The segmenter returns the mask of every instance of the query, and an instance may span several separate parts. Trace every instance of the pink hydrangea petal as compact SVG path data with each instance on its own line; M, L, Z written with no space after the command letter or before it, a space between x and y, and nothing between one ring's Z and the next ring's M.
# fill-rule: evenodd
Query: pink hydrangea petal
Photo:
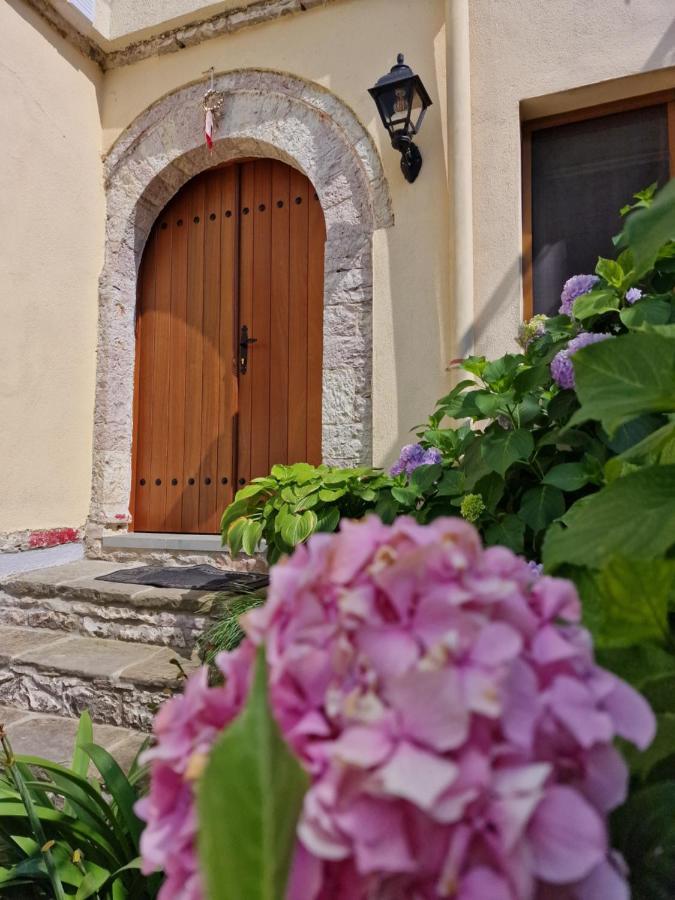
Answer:
M420 645L413 635L407 630L398 626L369 627L360 628L355 638L356 646L368 659L378 676L386 680L403 674L417 661L420 655Z
M535 729L541 710L541 700L536 676L531 667L518 658L512 666L507 680L502 723L505 735L514 745L521 748L525 751L529 751L533 742Z
M290 872L286 894L286 900L316 900L321 889L323 878L323 863L318 857L310 853L299 840L296 845Z
M510 661L518 655L522 648L523 642L521 636L510 626L500 622L490 622L481 629L471 651L471 658L474 662L488 666L495 666Z
M608 859L604 859L599 865L595 867L585 879L576 887L575 900L615 900L630 900L630 889L624 877Z
M505 852L509 854L523 834L534 811L540 802L544 792L544 785L551 771L551 765L544 763L497 770L494 779L494 788L498 796L492 807L492 816L500 832Z
M403 733L415 738L419 742L439 751L445 751L460 746L467 737L469 720L468 711L463 701L460 683L456 672L448 668L435 671L410 671L387 686L386 694L389 701L398 714Z
M346 729L332 745L331 754L337 759L360 768L370 768L383 762L391 753L394 745L391 737L383 728L354 726Z
M388 762L378 770L375 779L377 786L387 794L404 798L424 809L429 810L444 791L448 789L457 776L458 768L454 763L420 749L404 741L398 747Z
M335 814L341 828L354 839L354 849L357 869L362 875L374 872L409 872L415 870L415 860L408 842L404 808L398 803L363 796L352 803L345 810Z
M559 628L548 625L539 631L532 642L531 651L533 659L541 665L547 665L576 657L579 652L577 648L569 642Z
M481 866L473 869L462 878L457 895L457 900L496 900L516 900L507 881L491 869Z
M613 678L613 690L604 698L603 706L610 716L617 734L636 745L640 749L644 750L653 740L656 732L656 722L655 717L647 701L629 685L617 678Z
M570 787L557 785L549 788L534 813L528 832L533 854L534 871L540 879L556 884L577 881L588 875L606 856L607 848L605 828L598 814L582 796Z
M614 727L609 715L596 707L592 693L578 680L563 675L555 679L549 691L549 706L558 720L565 725L582 747L590 748L594 743L611 741L614 734Z
M628 768L622 756L611 744L599 744L589 750L585 758L585 773L582 786L585 795L590 799L594 806L604 812L608 812L623 803L627 795L628 773Z

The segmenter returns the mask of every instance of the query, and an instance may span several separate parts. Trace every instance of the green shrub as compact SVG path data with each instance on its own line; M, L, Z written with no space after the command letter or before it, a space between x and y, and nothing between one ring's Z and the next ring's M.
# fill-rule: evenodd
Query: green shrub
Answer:
M223 540L234 557L242 550L251 555L265 542L268 562L273 563L316 531L332 532L337 529L341 518L359 518L375 508L380 492L391 481L379 470L370 468L342 469L322 465L317 468L303 462L289 466L274 465L269 476L254 479L237 493L233 503L226 509L221 522Z
M86 900L90 897L100 900L147 900L156 897L161 880L158 876L147 879L139 873L139 842L142 824L132 809L141 794L145 774L136 758L127 776L106 750L93 743L93 730L90 716L85 712L81 717L71 767L64 767L37 756L15 756L6 733L0 737L3 753L0 764L0 895L7 896ZM98 772L101 781L87 776L91 763Z

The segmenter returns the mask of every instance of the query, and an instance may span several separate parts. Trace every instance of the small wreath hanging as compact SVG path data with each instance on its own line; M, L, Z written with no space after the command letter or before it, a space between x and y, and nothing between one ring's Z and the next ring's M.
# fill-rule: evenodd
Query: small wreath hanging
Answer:
M208 71L210 74L210 87L205 93L202 100L202 104L205 115L205 120L204 131L206 143L210 151L213 147L213 134L215 123L218 118L224 103L224 93L214 90L214 70L212 66Z

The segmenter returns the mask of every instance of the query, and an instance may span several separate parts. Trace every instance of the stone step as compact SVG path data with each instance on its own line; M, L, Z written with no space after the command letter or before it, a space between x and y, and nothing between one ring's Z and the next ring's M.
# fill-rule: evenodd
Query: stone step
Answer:
M189 656L194 646L196 638L208 625L226 600L219 593L162 588L95 580L98 576L133 565L107 561L85 559L61 565L10 576L0 581L0 623L5 625L46 628L89 636L173 647L177 651Z
M10 741L13 751L17 754L38 756L62 765L70 765L79 722L77 718L67 718L41 713L27 711L13 707L0 705L0 721ZM110 725L94 724L94 742L109 751L124 771L128 771L138 752L148 736L142 732Z
M0 630L0 703L22 710L46 713L75 718L87 709L95 722L140 730L149 730L154 712L162 702L183 686L182 670L171 660L178 658L169 647L81 636L43 628L30 628L1 625ZM195 658L178 660L186 675L199 664Z
M208 564L231 571L246 571L267 572L267 566L264 553L259 553L252 557L243 553L233 559L226 548L222 544L221 536L216 534L181 534L130 532L122 531L117 533L105 534L91 548L97 558L119 562L125 562L137 565L155 565L162 564L195 565Z

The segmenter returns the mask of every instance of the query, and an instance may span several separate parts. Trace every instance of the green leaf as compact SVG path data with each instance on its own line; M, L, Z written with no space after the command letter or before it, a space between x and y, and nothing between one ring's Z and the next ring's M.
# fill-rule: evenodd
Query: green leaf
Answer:
M619 425L639 415L652 412L669 412L675 410L675 340L654 334L635 332L581 349L574 354L574 366L577 395L582 408L571 418L574 425L592 418L601 421L606 431L611 435Z
M579 582L583 599L584 621L592 631L597 647L624 647L648 641L659 643L666 641L669 635L668 620L669 599L675 594L675 562L659 559L646 561L617 557L609 561L598 574L590 573Z
M621 310L620 315L621 320L626 327L632 329L637 329L646 324L655 325L661 325L669 323L673 308L670 302L657 298L640 300L633 305Z
M463 492L464 476L461 470L453 468L445 470L438 484L436 492L438 496L457 496Z
M487 361L485 357L481 356L469 356L460 361L460 367L464 370L481 378L487 364Z
M505 486L504 480L496 472L492 472L479 480L474 487L474 491L481 495L486 508L489 512L494 513L498 505L504 494Z
M233 559L238 556L242 548L244 535L250 520L243 516L230 525L227 531L226 538L230 550L230 554Z
M509 513L498 522L491 525L486 530L485 538L487 545L502 545L517 553L523 553L525 524L518 516Z
M513 386L520 394L529 391L547 384L551 381L550 369L548 364L540 364L535 366L526 368L519 372L514 379Z
M317 514L317 518L316 531L323 532L334 532L339 524L341 518L339 509L335 505L328 508L320 510Z
M293 547L307 539L316 529L318 521L316 513L312 510L307 510L301 514L294 514L290 515L285 519L280 532L282 540L289 545Z
M675 443L675 422L671 422L652 432L640 441L627 449L621 455L622 459L629 460L639 459L653 455L658 458L662 456L665 450L667 452L669 446ZM664 464L668 464L669 460L660 459Z
M259 521L249 520L243 532L242 541L242 545L245 553L250 556L253 556L258 548L263 532L263 523Z
M392 487L391 492L392 496L400 503L407 507L415 507L417 498L417 494L416 490L406 487L396 485Z
M619 308L619 298L615 291L607 289L598 289L589 292L580 296L574 301L573 308L573 316L577 319L581 321L600 314Z
M442 469L439 464L434 464L430 465L423 465L414 470L410 478L409 485L410 489L415 491L417 496L421 496L429 490L436 480L440 477Z
M640 751L625 741L622 746L623 753L629 765L632 774L636 775L643 780L647 779L652 769L657 765L675 756L675 713L663 713L656 716L657 726L657 732L654 740L645 751Z
M501 414L506 413L509 406L515 404L515 394L511 391L503 393L496 393L480 390L472 392L471 396L478 410L483 417L494 418Z
M71 769L75 774L86 778L89 766L89 758L82 746L93 742L93 725L89 712L85 710L80 717L76 736Z
M508 468L515 462L529 458L534 449L534 443L532 435L529 430L521 429L506 431L500 429L492 431L486 434L481 443L481 451L482 457L488 467L503 477Z
M598 492L575 503L564 516L563 523L552 526L546 535L543 551L544 562L548 571L552 571L564 563L601 568L606 561L615 556L623 556L635 559L654 559L664 555L675 542L675 465L648 467L620 478Z
M638 210L630 214L624 227L623 242L632 250L634 261L636 278L652 268L662 247L668 242L675 239L675 178L658 191L650 208Z
M596 265L595 272L610 285L618 289L621 288L625 275L622 267L618 261L607 259L600 257Z
M319 492L319 500L323 502L333 502L339 499L347 493L347 488L345 487L332 489L322 488Z
M399 504L394 498L391 491L383 491L380 495L374 511L377 516L381 519L384 524L391 524L396 517L399 511Z
M586 468L582 463L577 462L575 463L563 463L552 467L544 476L543 483L559 488L564 491L574 491L578 490L589 482L591 478Z
M564 496L559 488L544 484L525 491L518 513L521 519L536 533L544 529L553 521L565 513L565 503Z
M644 642L630 647L612 648L597 648L597 656L599 664L613 672L631 684L639 690L644 692L650 683L665 680L669 680L675 677L675 656L656 643Z
M267 694L267 677L264 652L260 649L253 684L244 711L229 726L215 745L197 789L199 820L198 845L206 895L215 900L283 900L292 856L296 841L296 826L304 794L308 786L308 777L286 747L270 709Z
M113 798L117 806L118 816L137 848L143 826L134 811L134 806L138 798L133 788L129 783L124 773L114 758L104 748L92 743L83 747L100 773L105 783L107 791Z
M624 857L631 873L631 900L673 900L673 875L675 865L675 781L665 781L650 785L632 793L625 804L612 814L612 831L616 848Z

